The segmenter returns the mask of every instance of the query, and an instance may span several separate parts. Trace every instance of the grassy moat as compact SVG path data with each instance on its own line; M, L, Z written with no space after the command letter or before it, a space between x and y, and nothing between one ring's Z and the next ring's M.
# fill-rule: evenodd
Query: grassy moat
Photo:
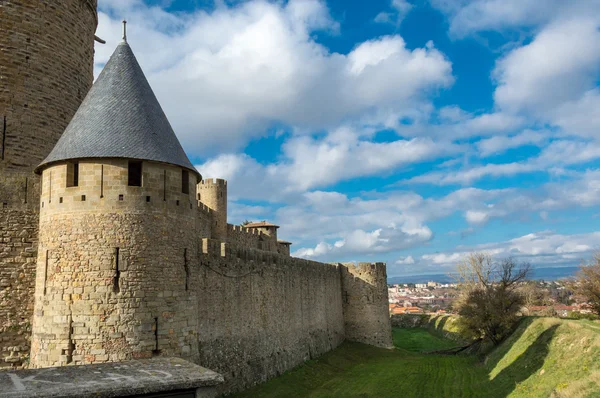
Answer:
M242 397L441 397L600 397L600 323L588 321L570 321L551 318L525 318L513 335L488 355L485 359L474 356L451 356L427 354L429 352L454 347L455 343L425 329L393 329L395 350L386 350L355 343L345 343L337 349L250 390L233 396Z

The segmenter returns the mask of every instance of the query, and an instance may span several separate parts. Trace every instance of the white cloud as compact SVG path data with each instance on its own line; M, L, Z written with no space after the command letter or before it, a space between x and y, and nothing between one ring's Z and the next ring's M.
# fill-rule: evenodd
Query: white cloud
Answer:
M495 136L491 138L481 140L476 143L478 154L482 157L504 153L506 150L520 147L526 145L539 145L544 143L550 136L549 132L528 130L513 136Z
M539 168L533 165L524 163L513 162L504 164L488 164L481 166L477 166L462 170L456 171L433 172L411 178L408 182L415 183L426 183L440 185L451 185L453 184L468 185L485 177L503 177L512 176L516 174L534 171Z
M395 264L402 265L410 265L415 263L415 261L413 257L411 256L406 256L408 257L403 257L399 259L395 262Z
M560 127L565 131L580 136L594 138L598 139L600 130L600 115L597 110L600 109L600 91L596 88L586 92L579 98L575 100L566 102L559 106L552 115L553 123Z
M465 215L465 218L469 224L481 225L486 223L489 219L489 214L485 212L481 211L468 210Z
M545 266L578 265L581 260L589 258L594 251L598 249L598 244L600 237L600 232L596 232L568 235L560 234L550 231L542 231L525 235L517 238L502 242L484 244L467 247L461 247L459 251L423 255L416 263L423 266L432 265L447 267L453 267L471 252L486 252L498 257L513 257L520 261L529 261L535 266Z
M321 241L313 248L302 248L293 253L292 256L332 261L338 258L345 256L358 254L363 255L370 255L395 251L413 247L428 241L432 238L433 234L429 228L425 227L412 228L405 226L399 227L393 226L369 231L357 229L345 234L343 239L339 240L332 244Z
M498 62L493 74L499 83L494 95L496 104L501 108L515 113L528 111L537 116L551 117L550 112L562 103L579 99L586 91L595 85L597 75L600 70L600 38L599 23L598 19L581 17L576 19L562 20L544 28L531 43L513 50Z
M439 0L430 0L432 5L448 15L450 19L450 34L454 37L461 38L480 31L505 31L511 29L520 29L526 27L533 27L546 24L550 21L560 18L565 18L580 15L598 14L600 6L597 1L579 0L566 1L561 0Z
M394 11L390 12L381 12L375 17L374 21L378 23L386 23L395 25L399 27L406 16L412 9L413 5L406 0L392 0L391 5Z
M348 128L340 128L321 138L302 136L291 138L283 144L282 161L265 167L246 155L220 155L196 167L204 177L216 177L228 179L234 187L233 195L256 198L262 193L263 199L274 196L273 191L283 194L313 189L356 177L385 173L400 167L457 153L461 150L461 146L441 141L434 142L430 139L417 138L380 143L376 143L361 139L359 132ZM256 176L260 176L260 181L256 181Z
M340 26L331 19L324 2L313 0L294 0L284 3L271 3L260 0L254 0L230 7L222 6L209 13L199 11L192 14L172 13L131 0L123 3L112 0L101 0L98 35L105 38L109 44L97 46L96 67L106 62L120 36L120 17L125 16L129 19L128 40L185 148L196 155L217 148L234 149L244 147L249 138L264 135L267 128L275 122L307 130L333 129L347 120L358 120L381 110L397 113L413 108L424 99L429 91L452 84L451 64L440 52L431 46L409 50L400 36L387 36L360 43L348 54L333 53L313 40L314 31L321 30L336 32Z
M450 185L455 184L468 185L487 177L508 177L538 171L564 170L558 166L567 166L587 163L600 158L600 144L594 141L589 142L570 140L558 140L551 143L543 149L539 155L520 162L494 164L490 163L483 165L468 166L456 171L449 170L432 172L416 176L405 182L412 183L422 183L438 185ZM508 147L520 145L538 138L543 140L543 137L517 137L497 137L487 140L480 141L477 145L484 149L484 156L488 150L502 150ZM449 163L450 168L456 163Z

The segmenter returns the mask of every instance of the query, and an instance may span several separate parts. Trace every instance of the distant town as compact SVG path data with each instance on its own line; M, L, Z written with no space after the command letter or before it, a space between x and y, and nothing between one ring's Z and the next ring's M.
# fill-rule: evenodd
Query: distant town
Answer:
M459 295L458 283L439 282L431 280L425 283L396 283L388 285L389 309L391 315L404 314L438 314L453 313L453 303ZM592 313L591 307L587 302L586 298L574 294L569 290L566 280L558 280L554 281L529 281L520 286L526 297L526 303L522 310L522 315L554 316L563 317L584 317Z

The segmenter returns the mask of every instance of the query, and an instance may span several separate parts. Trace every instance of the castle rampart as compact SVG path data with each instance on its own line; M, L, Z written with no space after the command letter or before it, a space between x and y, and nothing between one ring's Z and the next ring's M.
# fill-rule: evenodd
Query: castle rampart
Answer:
M35 263L37 244L39 193L39 178L31 171L50 151L62 133L91 86L93 78L93 48L97 17L95 0L7 0L0 3L0 134L0 366L19 366L28 355L35 274Z
M203 180L197 187L197 199L213 210L213 219L211 229L211 237L218 239L227 239L227 181L220 179L215 179L209 178Z
M350 263L342 265L341 272L343 291L343 303L346 339L386 348L393 348L388 305L388 297L386 267L386 263L360 263L356 265Z
M289 243L277 241L277 226L264 221L245 228L227 225L227 181L219 179L203 181L185 153L124 37L72 120L75 110L91 84L93 33L96 25L95 0L37 1L3 1L0 6L0 55L11 58L0 62L1 91L0 114L4 123L0 167L0 349L4 365L20 366L31 344L31 367L98 363L163 356L182 357L221 372L227 379L222 392L244 389L331 350L345 339L386 347L391 345L384 264L361 264L357 267L327 264L289 257ZM35 165L42 180L31 173ZM71 118L60 140L56 141Z
M127 160L117 159L79 161L77 186L69 186L69 163L51 165L43 171L36 290L36 304L33 323L31 367L41 367L102 362L151 357L158 354L197 359L197 318L195 306L198 281L194 269L197 265L198 241L195 232L195 199L189 194L181 193L181 167L151 162L142 162L142 186L128 186ZM189 181L190 188L195 187L195 181Z
M216 243L210 253L200 256L198 301L199 317L198 331L200 359L199 363L224 375L226 391L239 390L266 380L338 346L345 338L341 288L340 267L281 255L256 249L225 246L222 257L220 244Z
M233 245L273 252L277 252L277 241L271 237L255 229L248 229L238 225L227 224L227 242Z

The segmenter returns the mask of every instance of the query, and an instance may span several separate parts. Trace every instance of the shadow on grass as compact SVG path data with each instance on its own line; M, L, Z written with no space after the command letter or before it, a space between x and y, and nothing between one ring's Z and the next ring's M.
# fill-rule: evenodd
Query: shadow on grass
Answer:
M553 325L540 334L537 338L517 359L504 369L490 381L492 391L495 396L502 397L506 397L517 388L519 384L536 373L543 367L545 359L549 352L549 345L559 325ZM522 328L520 326L515 333L520 332L513 343L517 340L526 328L526 326ZM513 344L505 344L508 348L502 347L503 354L504 356Z
M435 324L435 320L433 326L435 329L436 330L443 335L444 335L444 330L445 325L449 318L448 316L444 316L436 323L438 324Z
M484 352L481 354L487 354L486 365L489 369L494 369L502 358L511 350L514 344L520 340L522 336L533 322L535 318L531 317L525 317L520 320L516 326L514 331L491 352Z

